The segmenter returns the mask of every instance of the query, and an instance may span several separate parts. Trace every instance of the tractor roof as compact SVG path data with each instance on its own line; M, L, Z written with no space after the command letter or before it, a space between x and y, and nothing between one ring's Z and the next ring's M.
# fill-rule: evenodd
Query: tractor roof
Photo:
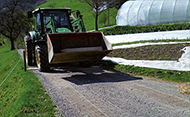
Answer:
M35 14L40 12L41 11L64 11L71 12L71 9L67 8L40 8L36 9L31 13Z

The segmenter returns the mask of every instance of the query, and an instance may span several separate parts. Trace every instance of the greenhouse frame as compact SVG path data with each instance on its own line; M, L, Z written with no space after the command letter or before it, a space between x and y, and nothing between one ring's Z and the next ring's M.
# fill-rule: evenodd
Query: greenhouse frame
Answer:
M190 0L137 0L135 1L128 1L123 4L120 8L116 17L116 21L117 25L128 25L132 26L143 25L164 24L168 23L185 22L190 22Z

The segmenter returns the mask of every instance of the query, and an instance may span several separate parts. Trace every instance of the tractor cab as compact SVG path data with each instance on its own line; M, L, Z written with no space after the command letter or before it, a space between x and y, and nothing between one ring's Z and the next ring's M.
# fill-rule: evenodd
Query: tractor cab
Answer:
M73 32L73 28L70 20L71 10L69 9L37 9L35 10L30 13L27 14L32 14L27 16L32 17L31 15L33 14L35 16L36 22L36 27L35 25L36 31L40 32L51 33L58 33L69 32ZM44 25L41 25L42 24Z

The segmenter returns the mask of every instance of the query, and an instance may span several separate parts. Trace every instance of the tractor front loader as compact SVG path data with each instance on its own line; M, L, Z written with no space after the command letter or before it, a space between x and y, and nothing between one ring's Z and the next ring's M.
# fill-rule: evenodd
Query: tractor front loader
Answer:
M36 21L35 26L35 30L28 32L24 38L25 48L25 57L26 61L29 66L33 65L37 65L40 71L48 71L50 68L50 64L64 63L77 62L83 62L87 61L100 60L112 50L112 46L111 45L101 32L96 32L86 33L84 25L82 18L82 16L79 11L76 11L77 17L78 18L74 18L72 13L70 9L35 9L37 10L27 12L28 18L35 16Z

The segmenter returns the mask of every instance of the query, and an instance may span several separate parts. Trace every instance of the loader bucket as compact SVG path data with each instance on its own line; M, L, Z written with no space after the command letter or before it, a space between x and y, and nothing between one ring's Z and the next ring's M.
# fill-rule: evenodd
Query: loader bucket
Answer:
M112 46L101 32L95 32L85 33L81 32L83 33L55 33L47 34L47 39L48 53L49 63L52 64L61 63L80 62L87 61L100 60L105 56L111 51L112 51Z

